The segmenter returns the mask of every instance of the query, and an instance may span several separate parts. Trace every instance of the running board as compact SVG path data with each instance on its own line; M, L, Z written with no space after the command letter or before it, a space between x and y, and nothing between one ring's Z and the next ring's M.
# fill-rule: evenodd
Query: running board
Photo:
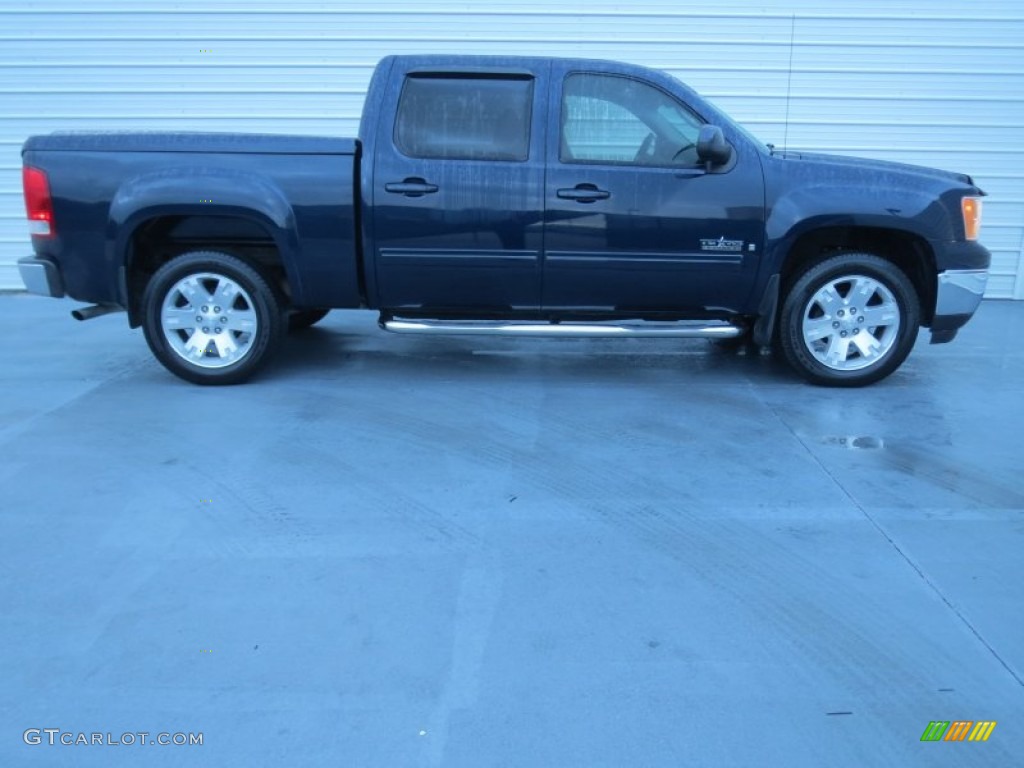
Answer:
M641 324L585 323L557 323L501 321L454 321L382 319L379 324L386 331L404 334L433 335L539 336L545 337L588 338L619 337L692 338L731 339L743 335L747 329L737 325L726 323L717 324L673 322L645 322Z

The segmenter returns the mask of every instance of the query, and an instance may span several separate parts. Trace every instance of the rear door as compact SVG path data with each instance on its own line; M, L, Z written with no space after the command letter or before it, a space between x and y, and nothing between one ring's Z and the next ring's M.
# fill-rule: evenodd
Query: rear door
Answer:
M732 164L710 172L697 161L696 140L704 119L663 86L609 69L581 69L572 62L556 62L552 75L552 134L548 141L549 170L546 187L546 231L543 309L568 309L633 314L736 310L749 296L763 246L764 196L763 177L758 159L739 154Z
M381 309L449 313L495 314L538 309L540 302L544 153L543 130L546 123L546 75L521 69L438 67L404 70L400 59L394 75L401 87L390 87L380 113L395 116L395 120L382 119L376 142L373 177L373 264L378 305Z

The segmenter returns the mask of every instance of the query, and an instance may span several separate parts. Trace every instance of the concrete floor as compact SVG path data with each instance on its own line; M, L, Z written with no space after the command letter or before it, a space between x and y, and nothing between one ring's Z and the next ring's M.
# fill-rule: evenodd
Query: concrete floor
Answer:
M612 766L1012 766L1024 762L1024 440L1024 303L987 303L954 344L931 347L925 334L903 370L877 386L855 392L803 385L772 358L736 355L703 342L406 338L379 333L371 313L335 313L319 328L295 337L271 371L241 388L198 388L175 379L151 359L142 336L117 315L79 324L67 315L72 303L12 294L0 298L0 644L0 766L502 766L558 768ZM29 728L104 734L202 732L204 746L69 746L23 743ZM987 743L921 743L931 720L996 720Z

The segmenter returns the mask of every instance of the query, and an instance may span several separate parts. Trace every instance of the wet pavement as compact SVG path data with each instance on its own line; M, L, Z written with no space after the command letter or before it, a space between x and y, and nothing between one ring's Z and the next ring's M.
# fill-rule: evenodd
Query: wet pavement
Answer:
M78 324L67 315L74 303L10 294L0 297L0 579L0 766L587 766L1007 766L1019 764L1024 732L1024 479L1021 432L1024 425L1024 303L988 302L952 345L928 346L926 333L900 372L867 390L827 390L804 384L773 358L733 352L702 341L409 338L380 333L371 313L334 312L321 326L294 336L274 366L247 386L195 388L164 372L120 314ZM933 720L998 721L986 743L922 743L922 733ZM108 742L141 732L133 744L60 745L60 734L101 733ZM147 744L162 733L203 733L203 746ZM40 744L25 744L27 729L40 729Z

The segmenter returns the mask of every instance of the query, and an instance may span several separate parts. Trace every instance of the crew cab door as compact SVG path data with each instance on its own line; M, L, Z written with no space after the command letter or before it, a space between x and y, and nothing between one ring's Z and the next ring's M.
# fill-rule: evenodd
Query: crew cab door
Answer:
M372 189L372 256L378 308L392 310L492 314L538 309L540 303L544 154L543 130L546 123L547 75L514 68L466 68L437 66L407 69L400 59L393 72L376 137Z
M764 199L763 176L758 158L736 152L730 164L710 169L698 161L696 138L705 120L666 87L608 69L576 70L572 62L556 63L552 73L551 129L549 133L543 304L545 310L570 309L628 313L738 311L749 296L763 247Z

